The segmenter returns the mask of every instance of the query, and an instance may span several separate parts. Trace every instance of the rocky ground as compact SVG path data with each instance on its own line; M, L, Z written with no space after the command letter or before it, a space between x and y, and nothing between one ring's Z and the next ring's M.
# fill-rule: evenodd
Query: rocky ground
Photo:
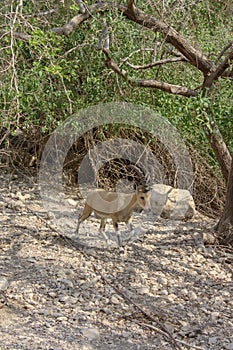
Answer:
M141 213L136 214L134 219L135 235L127 238L122 225L124 244L124 249L120 252L115 243L108 247L98 232L98 224L95 218L91 218L81 227L80 238L78 242L64 236L70 236L66 225L57 227L49 218L41 203L39 190L34 178L22 177L2 172L0 176L0 307L0 349L56 350L77 349L87 350L98 349L139 350L154 349L190 349L233 350L233 278L232 269L233 255L231 250L212 245L204 247L202 237L215 222L198 214L189 222L172 222ZM111 239L112 227L108 226L109 234ZM75 208L71 214L76 217Z

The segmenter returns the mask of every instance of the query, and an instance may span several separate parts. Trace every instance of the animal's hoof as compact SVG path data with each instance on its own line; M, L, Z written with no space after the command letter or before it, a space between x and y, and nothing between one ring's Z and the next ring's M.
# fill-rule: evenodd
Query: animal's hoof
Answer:
M111 246L111 242L108 238L106 241L106 246L109 247Z
M119 249L119 253L121 254L125 253L123 252L125 251L123 246L120 246Z

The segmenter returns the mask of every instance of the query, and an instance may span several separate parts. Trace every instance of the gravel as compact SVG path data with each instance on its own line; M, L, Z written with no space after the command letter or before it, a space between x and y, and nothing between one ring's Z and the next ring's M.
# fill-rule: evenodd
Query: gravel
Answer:
M94 217L89 219L80 229L80 241L72 240L70 233L75 226L75 218L82 205L82 201L78 202L78 209L73 208L71 222L68 228L66 219L62 227L59 221L59 229L63 236L58 234L58 230L42 206L37 185L34 178L24 178L6 173L0 176L1 187L0 192L0 320L0 349L56 350L77 349L85 350L100 349L136 350L153 349L174 349L173 340L177 340L176 349L190 349L233 350L233 298L232 251L214 245L206 246L201 238L214 224L213 220L198 214L189 222L169 221L155 217L151 214L136 213L134 219L135 231L131 238L121 226L124 248L120 251L115 242L112 226L108 225L107 232L113 244L107 247L103 238L98 232L98 223ZM74 206L77 202L68 196L68 201Z

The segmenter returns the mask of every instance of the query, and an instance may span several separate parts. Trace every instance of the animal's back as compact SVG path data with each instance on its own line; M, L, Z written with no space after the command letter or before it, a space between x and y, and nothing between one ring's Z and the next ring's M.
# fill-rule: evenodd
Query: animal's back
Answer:
M96 212L109 214L112 213L119 212L125 208L131 201L133 197L133 194L129 194L105 191L104 189L96 189L88 194L86 200L87 204L95 210Z

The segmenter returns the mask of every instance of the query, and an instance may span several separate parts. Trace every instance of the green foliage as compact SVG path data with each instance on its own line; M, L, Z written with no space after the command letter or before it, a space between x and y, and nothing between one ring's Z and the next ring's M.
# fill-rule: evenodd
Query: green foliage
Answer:
M49 6L43 0L29 5L25 3L23 9L26 20L23 26L20 19L14 23L16 30L31 34L31 41L12 40L12 48L8 45L9 37L3 35L1 57L3 76L0 94L0 107L3 112L0 128L9 130L13 133L16 128L29 130L38 126L45 133L50 133L57 125L79 109L101 102L124 101L148 105L178 128L186 140L194 145L206 144L206 139L202 129L203 119L209 100L200 97L188 99L171 95L161 91L138 88L133 88L125 81L110 71L104 64L105 56L96 49L103 26L103 16L97 13L66 37L53 34L51 28L62 26L77 13L77 6L74 1L68 1L65 6L52 0ZM135 71L126 64L126 57L131 65L145 65L151 63L156 58L164 58L164 49L163 40L160 34L144 30L138 25L129 21L116 11L112 10L103 15L109 27L111 55L121 68L126 70L131 78L141 78L154 79L196 89L201 84L201 75L192 67L179 63L156 67L146 70ZM216 1L200 2L191 1L186 4L182 3L171 11L172 2L158 2L156 7L150 2L138 1L137 5L148 13L157 17L166 17L166 22L186 36L210 58L215 60L224 45L231 40L232 21L227 13L229 2ZM232 135L233 125L232 88L229 82L222 80L215 89L215 95L212 104L212 112L230 149L233 150L233 139ZM33 15L56 7L56 11L50 17ZM206 127L211 128L207 114L205 119ZM5 30L8 24L2 19L0 23ZM155 55L155 43L160 42ZM89 1L87 5L95 2Z

